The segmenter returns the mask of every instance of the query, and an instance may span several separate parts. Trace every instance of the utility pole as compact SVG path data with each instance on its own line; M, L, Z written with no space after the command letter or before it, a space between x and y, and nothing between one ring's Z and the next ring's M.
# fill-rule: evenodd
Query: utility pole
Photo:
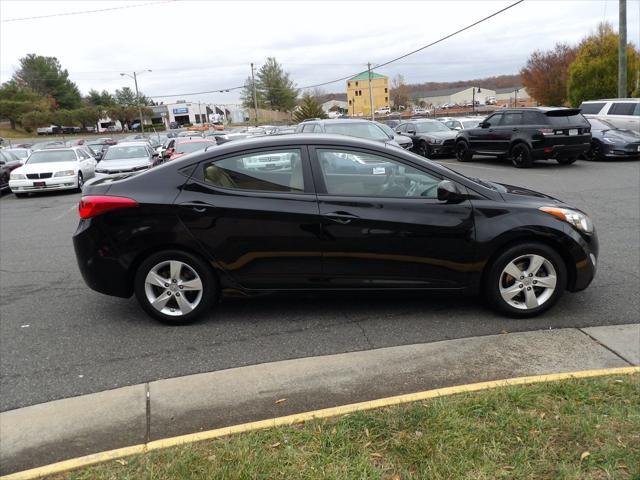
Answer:
M374 113L373 97L372 92L372 80L371 63L368 63L368 71L369 87L370 109L371 121L375 120Z
M144 133L144 123L142 115L142 110L140 102L139 92L138 88L137 77L138 73L150 72L153 70L147 70L139 72L133 72L133 76L127 73L120 73L121 76L128 76L134 80L136 97L136 102L138 107L141 127L141 132Z
M619 41L618 64L618 98L626 98L628 93L627 90L627 32L626 9L626 0L619 0Z
M253 92L254 102L255 116L256 128L258 125L258 108L257 97L255 80L254 73L254 65L255 64L251 63L251 72L252 78Z

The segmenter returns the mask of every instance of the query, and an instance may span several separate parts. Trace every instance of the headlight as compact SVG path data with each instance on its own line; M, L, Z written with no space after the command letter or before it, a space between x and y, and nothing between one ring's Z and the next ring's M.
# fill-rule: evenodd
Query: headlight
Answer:
M580 231L588 234L592 234L594 230L594 227L592 222L588 216L582 212L575 210L565 208L553 207L540 207L539 210L554 216L570 224L575 228Z
M54 176L55 177L62 177L73 176L75 175L75 171L73 170L69 170L65 171L60 171L55 173Z
M429 142L433 144L442 144L443 142L443 140L441 139L430 139Z
M10 173L10 180L19 180L24 179L26 178L24 174L16 173Z
M610 138L606 137L604 137L603 140L605 143L614 144L616 143L616 141Z

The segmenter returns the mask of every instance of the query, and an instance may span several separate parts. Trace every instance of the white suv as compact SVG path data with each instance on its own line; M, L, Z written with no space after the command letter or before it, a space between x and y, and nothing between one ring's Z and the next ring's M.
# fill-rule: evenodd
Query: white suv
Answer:
M625 99L609 99L586 101L580 105L581 112L586 118L595 117L601 119L606 120L621 129L626 129L636 131L640 131L640 98L627 98Z

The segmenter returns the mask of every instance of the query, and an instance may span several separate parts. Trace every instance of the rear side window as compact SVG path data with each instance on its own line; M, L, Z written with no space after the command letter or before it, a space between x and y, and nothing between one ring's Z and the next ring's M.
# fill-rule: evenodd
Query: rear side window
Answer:
M302 132L309 133L311 133L315 131L316 124L305 124L303 127Z
M593 103L584 103L580 105L581 112L584 114L598 114L602 109L605 105L605 102L595 102Z
M303 168L299 149L289 149L285 150L266 151L241 155L217 161L205 163L203 167L203 178L205 182L214 186L231 189L278 192L304 192Z
M607 113L611 115L626 115L630 116L635 115L640 115L640 111L635 107L639 107L640 103L622 102L614 102L609 109Z
M538 125L546 123L543 115L538 112L534 111L527 111L523 113L523 125Z

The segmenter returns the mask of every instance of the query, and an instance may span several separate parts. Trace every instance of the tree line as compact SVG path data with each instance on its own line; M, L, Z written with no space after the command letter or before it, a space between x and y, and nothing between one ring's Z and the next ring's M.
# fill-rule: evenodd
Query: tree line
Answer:
M0 117L9 120L12 130L19 126L31 132L37 127L49 125L86 127L95 126L100 118L109 117L120 122L124 126L130 126L132 121L139 118L138 100L141 103L143 116L149 116L153 113L149 107L154 103L142 94L137 101L135 92L128 87L119 88L112 94L105 90L101 92L90 90L87 96L82 96L76 84L69 79L68 71L62 67L56 57L49 57L33 54L29 54L19 60L19 67L10 80L0 85Z
M576 107L586 100L617 97L618 49L619 36L608 23L601 23L595 32L587 36L576 47L562 42L549 51L534 51L520 73L523 85L531 96L541 104L558 106L569 105ZM631 44L627 44L627 97L640 97L640 52Z

